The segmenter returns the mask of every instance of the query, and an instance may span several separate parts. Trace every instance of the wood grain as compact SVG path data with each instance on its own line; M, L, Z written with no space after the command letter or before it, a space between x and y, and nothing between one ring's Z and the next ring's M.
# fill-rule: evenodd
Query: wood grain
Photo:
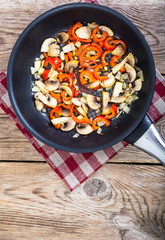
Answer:
M0 135L0 161L23 161L45 161L28 141L26 138L18 129L12 122L5 113L4 114L2 110L0 110L0 124L1 128ZM111 162L116 162L121 163L119 162L138 163L152 163L159 164L159 163L155 158L150 156L142 151L130 145L128 145L128 146L118 153L116 156L109 160ZM158 129L164 138L165 138L165 116L161 119L160 119L156 125Z
M74 191L70 192L62 181L54 172L13 123L0 108L0 240L101 240L165 240L165 168L159 164L156 159L130 145L125 148ZM142 31L150 46L155 60L156 66L163 75L165 71L165 0L102 0L103 4L121 12L127 17ZM41 0L7 0L0 3L0 72L7 67L9 57L14 44L17 39L25 27L35 18L44 12L56 6L67 3L74 2L78 0L61 0L57 1L51 0L47 1ZM161 133L165 138L165 116L156 125Z
M1 239L6 240L38 239L61 240L65 239L88 240L94 239L99 240L103 239L107 240L111 239L120 240L163 240L165 235L165 168L161 166L147 166L108 164L102 168L72 193L68 191L64 184L47 164L41 163L0 163L0 173L1 177L0 182L0 225Z
M118 1L114 0L110 1L101 1L106 6L110 7L122 13L127 17L141 30L148 42L152 50L155 61L157 67L161 73L165 73L165 13L165 0L157 1L144 1L140 0L136 1L126 1L128 0ZM1 71L7 67L8 60L13 46L15 42L23 30L31 21L44 12L56 6L67 3L74 2L78 2L75 0L72 1L66 0L54 2L53 0L49 1L31 0L26 1L14 0L6 0L1 3L0 10L0 71Z

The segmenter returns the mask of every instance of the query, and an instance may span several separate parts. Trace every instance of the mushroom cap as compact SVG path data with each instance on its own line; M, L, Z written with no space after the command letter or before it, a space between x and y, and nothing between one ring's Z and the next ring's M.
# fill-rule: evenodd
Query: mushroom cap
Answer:
M69 39L69 35L65 32L59 32L56 36L57 42L60 44L64 43Z
M102 82L101 84L103 88L109 88L113 86L116 80L115 79L114 75L113 74L109 77L107 77L109 78L103 81Z
M134 55L130 52L127 56L126 59L127 57L127 63L129 63L133 68L135 65L135 59Z
M119 57L123 55L124 55L125 51L121 44L120 44L110 53L113 55L119 56Z
M74 128L76 124L76 122L70 117L68 117L68 120L64 123L62 124L60 129L63 131L72 131L70 130L74 129Z
M61 124L60 130L61 129L63 131L68 131L72 130L75 126L76 122L70 117L57 117L59 118L55 118L51 120L51 121L53 125Z
M114 97L112 95L111 100L111 102L117 103L121 103L125 101L127 97L124 95L120 95L122 96Z
M75 32L78 37L84 39L89 39L91 36L91 31L90 27L86 26L85 26L78 28Z
M98 80L95 81L90 83L85 84L84 86L90 89L92 89L96 88L100 86L100 81Z
M114 87L112 96L114 97L118 97L121 92L122 92L123 82L116 82L115 86Z
M54 39L55 38L48 38L46 39L45 39L41 46L41 47L40 51L43 52L48 52L49 47L52 42Z
M38 111L41 111L43 109L44 105L39 99L36 99L35 102L35 106Z
M52 43L49 47L48 52L48 56L53 57L59 57L60 55L60 46L56 43Z
M87 94L86 101L87 99L87 103L90 108L94 110L98 110L101 106L101 104L97 102L99 101L97 100L101 100L93 95L89 94Z
M127 74L128 72L129 78L129 82L133 82L136 78L136 71L135 70L130 64L126 63L125 66Z
M75 60L70 60L72 61L68 61L65 65L65 69L68 73L69 72L71 71L71 72L78 67L79 61Z
M142 87L142 82L141 78L138 79L134 81L135 86L132 90L136 91L140 91Z
M57 100L54 98L49 94L44 95L42 92L37 92L36 94L35 92L34 98L37 99L38 99L46 105L48 105L50 107L55 108L57 105Z
M101 25L100 27L99 25L99 30L100 28L103 32L104 31L108 33L108 36L113 36L115 34L113 32L109 27Z
M76 131L81 135L87 135L91 133L92 131L93 133L93 129L91 125L86 123L80 123L82 124L78 124L76 127Z
M45 89L49 91L53 91L57 89L58 89L58 88L60 85L60 83L58 79L54 80L47 80L45 83Z

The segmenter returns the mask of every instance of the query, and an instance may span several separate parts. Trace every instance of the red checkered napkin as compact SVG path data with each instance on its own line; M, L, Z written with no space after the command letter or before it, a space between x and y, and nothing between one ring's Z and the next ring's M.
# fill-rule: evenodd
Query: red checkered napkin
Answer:
M0 106L9 117L13 120L15 124L47 162L65 183L71 191L74 189L100 168L104 164L110 159L114 156L124 147L128 145L127 143L123 141L113 146L103 150L95 152L89 153L70 153L61 151L48 146L38 140L34 137L25 129L16 116L13 110L8 96L7 87L6 70L0 74ZM153 100L148 112L153 121L155 122L162 117L165 113L165 80L157 70L156 73L156 86L154 95Z

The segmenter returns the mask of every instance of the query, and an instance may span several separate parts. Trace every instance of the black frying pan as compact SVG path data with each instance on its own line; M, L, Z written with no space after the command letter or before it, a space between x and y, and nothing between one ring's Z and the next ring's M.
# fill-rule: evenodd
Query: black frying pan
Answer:
M27 130L37 138L48 145L61 150L72 152L91 152L103 149L113 145L126 138L127 136L127 140L133 143L144 133L151 123L150 120L145 121L146 125L142 124L143 126L140 131L136 130L132 136L131 134L142 121L146 114L152 100L155 84L155 67L151 51L144 37L134 24L133 24L125 17L119 13L109 8L103 6L91 4L75 3L77 4L68 4L57 7L43 14L33 21L21 34L14 47L9 60L7 78L8 90L11 102L16 114ZM34 58L39 56L40 47L42 43L46 38L55 36L56 33L67 30L78 21L82 22L92 22L94 21L102 25L110 26L116 34L127 43L129 50L134 53L138 60L138 65L143 71L145 80L142 89L139 94L139 99L133 103L129 114L124 114L118 119L112 122L110 127L104 129L104 136L100 136L94 132L88 136L79 136L78 139L73 137L75 130L69 133L56 130L50 123L49 117L45 114L38 112L35 107L33 97L31 92L32 84L32 77L30 73L30 68L33 64Z

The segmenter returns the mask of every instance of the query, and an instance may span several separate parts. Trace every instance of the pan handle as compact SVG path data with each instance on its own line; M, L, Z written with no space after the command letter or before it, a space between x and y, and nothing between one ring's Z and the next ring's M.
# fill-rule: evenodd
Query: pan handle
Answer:
M125 140L138 148L148 153L156 158L165 166L165 141L158 131L157 129L148 115L146 115L142 121L138 126Z

